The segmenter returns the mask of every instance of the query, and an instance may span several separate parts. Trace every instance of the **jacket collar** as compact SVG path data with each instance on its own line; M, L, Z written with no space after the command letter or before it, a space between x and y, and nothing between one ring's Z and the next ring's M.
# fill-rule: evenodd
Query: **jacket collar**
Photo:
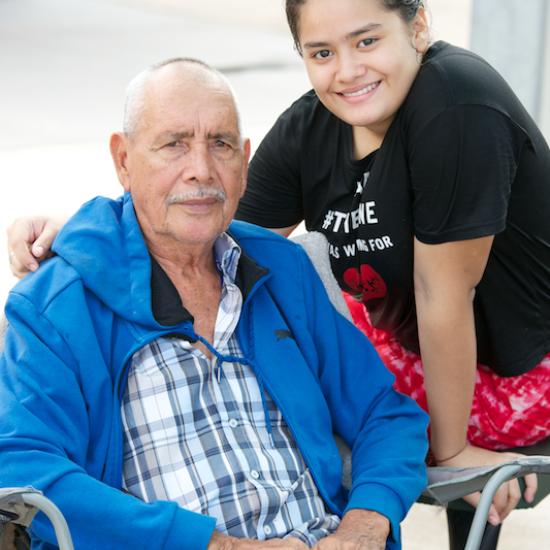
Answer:
M164 326L173 326L187 321L194 322L193 315L183 306L178 291L166 273L154 258L150 255L151 265L151 304L153 316L158 323ZM244 302L251 290L258 280L268 273L267 269L258 264L241 249L235 277L235 283L242 292ZM228 232L231 239L235 241L234 237Z

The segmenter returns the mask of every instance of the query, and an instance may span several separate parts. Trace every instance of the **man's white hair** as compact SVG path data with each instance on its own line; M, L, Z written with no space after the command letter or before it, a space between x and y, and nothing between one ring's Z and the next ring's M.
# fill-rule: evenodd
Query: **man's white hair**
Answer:
M123 132L130 137L136 130L145 108L147 86L153 74L163 67L174 64L191 65L196 65L211 73L220 79L228 89L235 105L239 135L242 141L242 134L241 119L236 97L233 87L227 78L221 72L202 61L194 58L179 57L169 59L152 65L139 73L130 81L126 89L126 93L123 122Z

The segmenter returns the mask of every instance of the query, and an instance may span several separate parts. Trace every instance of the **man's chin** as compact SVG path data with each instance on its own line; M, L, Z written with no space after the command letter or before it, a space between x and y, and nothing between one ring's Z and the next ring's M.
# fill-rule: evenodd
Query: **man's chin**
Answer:
M173 239L183 246L187 245L192 246L203 245L212 246L212 245L218 237L221 234L227 229L227 225L219 223L210 226L205 219L204 221L200 223L200 227L195 226L199 224L187 224L183 227L174 228L170 233Z

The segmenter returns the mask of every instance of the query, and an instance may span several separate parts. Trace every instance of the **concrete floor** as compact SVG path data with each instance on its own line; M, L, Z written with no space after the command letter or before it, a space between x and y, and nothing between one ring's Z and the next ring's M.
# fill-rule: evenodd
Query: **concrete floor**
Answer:
M33 213L69 215L80 203L97 194L116 196L120 193L107 148L108 133L119 129L125 83L137 72L149 64L166 58L183 55L199 57L226 71L241 101L244 129L256 145L279 113L308 88L306 77L286 31L281 0L97 0L0 0L0 72L3 76L0 91L0 260L7 258L3 233L10 220L19 215ZM533 550L550 549L550 498L533 510L514 512L504 526L500 550ZM404 550L444 550L447 546L444 514L435 508L416 504L404 524ZM471 0L430 0L434 36L466 47L468 43ZM0 271L0 304L14 282L4 266Z

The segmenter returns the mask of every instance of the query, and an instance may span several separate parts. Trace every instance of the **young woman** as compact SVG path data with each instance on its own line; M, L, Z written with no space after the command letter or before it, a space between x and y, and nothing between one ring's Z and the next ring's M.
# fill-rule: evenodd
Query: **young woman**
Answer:
M396 388L411 395L431 413L431 449L437 465L472 466L506 461L511 455L496 450L528 445L550 436L550 150L540 132L506 83L488 64L475 55L442 42L430 44L428 23L423 0L286 0L286 9L290 28L314 89L296 101L279 119L258 148L250 167L248 189L237 214L240 218L272 228L286 236L304 219L309 230L321 231L329 240L332 266L358 324L374 342L387 365L397 376ZM512 510L521 496L515 480L498 492L489 519L496 526ZM13 236L33 243L45 224L39 221L13 230ZM523 497L531 501L536 489L536 477L529 476ZM22 252L12 259L15 270L33 261ZM41 244L48 243L50 230L47 225ZM12 241L11 249L22 250L23 246ZM497 542L487 542L484 548L494 548Z
M422 0L286 0L286 10L293 37L314 88L284 112L258 148L250 167L248 189L240 204L238 217L273 228L286 236L304 218L308 229L323 232L329 241L333 270L342 288L359 301L348 300L356 322L365 331L397 378L397 387L429 409L431 420L431 449L437 465L470 466L500 462L510 457L494 450L528 445L550 436L550 188L550 152L544 138L506 83L486 62L471 53L441 42L430 45L426 13ZM517 482L510 482L497 497L489 520L497 525L516 504L520 495ZM537 483L530 477L524 497L531 500Z

